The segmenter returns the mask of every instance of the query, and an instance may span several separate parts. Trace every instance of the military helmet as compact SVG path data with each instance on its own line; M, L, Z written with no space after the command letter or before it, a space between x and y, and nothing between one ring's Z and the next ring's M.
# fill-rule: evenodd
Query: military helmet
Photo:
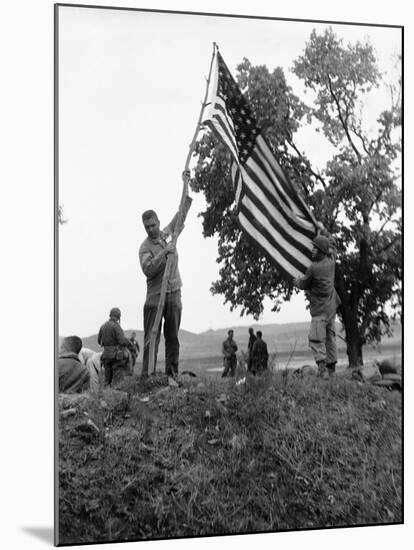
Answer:
M329 239L326 237L322 235L318 235L313 239L313 244L315 247L326 255L328 254L330 246Z
M109 317L113 317L117 319L120 319L121 315L121 312L119 308L115 307L113 307L110 311Z

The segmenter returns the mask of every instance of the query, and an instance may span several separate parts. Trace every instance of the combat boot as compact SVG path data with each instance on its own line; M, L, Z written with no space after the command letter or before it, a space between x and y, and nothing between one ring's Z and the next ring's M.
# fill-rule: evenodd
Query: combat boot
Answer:
M322 360L317 362L318 366L318 377L322 378L323 379L328 379L329 377L329 375L327 369L326 361Z
M326 363L326 368L329 375L330 376L334 375L335 373L336 366L336 362Z

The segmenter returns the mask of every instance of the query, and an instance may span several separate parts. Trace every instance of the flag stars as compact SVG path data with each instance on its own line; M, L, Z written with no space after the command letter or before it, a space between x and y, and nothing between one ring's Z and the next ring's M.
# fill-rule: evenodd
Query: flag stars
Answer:
M237 82L233 79L220 56L218 56L219 66L218 94L225 104L225 108L229 119L230 130L233 134L234 138L234 142L240 162L244 164L250 155L255 143L256 137L259 132L255 118L248 102L238 86Z

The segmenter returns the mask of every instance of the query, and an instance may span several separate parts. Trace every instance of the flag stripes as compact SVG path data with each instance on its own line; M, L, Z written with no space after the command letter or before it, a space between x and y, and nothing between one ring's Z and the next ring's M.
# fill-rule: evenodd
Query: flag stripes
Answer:
M285 218L286 222L291 224L293 228L312 239L313 234L312 227L309 227L308 223L293 213L285 204L285 200L284 196L270 191L269 188L271 184L266 175L259 170L255 165L254 161L249 159L244 168L243 172L244 176L249 178L255 182L263 193L267 200L269 200L282 216Z
M224 123L222 118L214 115L214 121L206 121L204 124L211 128L218 139L226 145L235 159L237 159L237 145L235 141L234 137L229 130L228 126Z
M259 217L263 215L265 216L269 226L273 228L273 234L278 233L288 243L299 251L303 257L302 261L305 265L307 262L307 258L312 248L309 248L308 243L301 242L301 237L300 233L291 227L281 213L265 200L263 200L256 186L254 184L251 188L249 184L245 186L245 195L243 198L243 204L249 204L253 211L258 212Z
M294 266L291 261L287 258L285 252L281 253L280 247L273 245L275 241L271 242L263 233L262 229L259 225L259 229L256 228L247 217L245 212L241 211L239 215L239 223L245 232L247 237L249 238L263 250L276 264L293 277L297 277L302 273L301 266ZM258 225L256 220L255 226Z
M280 166L276 160L269 146L263 136L259 135L257 139L255 151L262 162L263 166L267 166L267 171L277 187L286 198L289 207L300 216L302 216L309 220L309 227L315 227L312 218L308 209L303 203L291 184L286 178Z
M237 207L238 205L242 189L242 182L243 184L240 167L237 162L232 162L231 169L232 179L235 190L235 201Z
M296 277L303 275L311 262L312 241L316 233L315 223L311 213L298 192L284 174L267 141L261 133L250 107L227 68L220 54L217 51L209 100L209 108L204 122L221 142L228 148L232 156L231 173L234 189L240 227L247 237L268 257L271 262L291 276Z

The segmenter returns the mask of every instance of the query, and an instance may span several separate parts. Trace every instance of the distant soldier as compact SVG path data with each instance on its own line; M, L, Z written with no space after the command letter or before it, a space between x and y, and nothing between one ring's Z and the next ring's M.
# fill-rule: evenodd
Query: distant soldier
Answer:
M256 340L256 336L255 336L253 328L249 328L248 333L249 331L248 351L248 360L247 365L248 371L252 372L252 351L253 345Z
M123 330L120 325L121 312L119 308L115 307L110 310L109 320L100 327L98 338L98 342L104 349L102 356L102 360L104 367L106 384L110 385L115 375L119 376L127 373L130 359L130 354L127 348L129 341L125 336Z
M82 340L77 336L71 336L63 339L59 356L57 363L58 371L58 380L59 392L70 393L78 393L89 390L90 378L90 374L86 366L82 364L78 355L82 347Z
M325 378L334 373L337 360L335 323L336 311L340 302L334 286L335 272L335 260L336 250L332 239L324 230L324 234L318 234L313 241L312 257L313 261L303 277L294 280L295 285L309 293L311 323L309 335L309 344L314 354L315 360L318 366L319 375Z
M137 358L139 354L140 350L138 342L136 339L136 333L137 332L133 331L130 338L129 339L129 343L128 348L131 354L132 358L132 367L134 367L136 363Z
M268 368L268 358L269 356L266 342L262 340L262 331L257 331L256 335L257 337L253 345L252 350L252 372L255 374L259 374Z
M221 377L227 377L230 370L230 375L232 378L235 374L235 372L237 361L236 351L238 350L236 342L233 339L234 331L229 329L228 334L228 338L223 342L222 347L224 370Z

